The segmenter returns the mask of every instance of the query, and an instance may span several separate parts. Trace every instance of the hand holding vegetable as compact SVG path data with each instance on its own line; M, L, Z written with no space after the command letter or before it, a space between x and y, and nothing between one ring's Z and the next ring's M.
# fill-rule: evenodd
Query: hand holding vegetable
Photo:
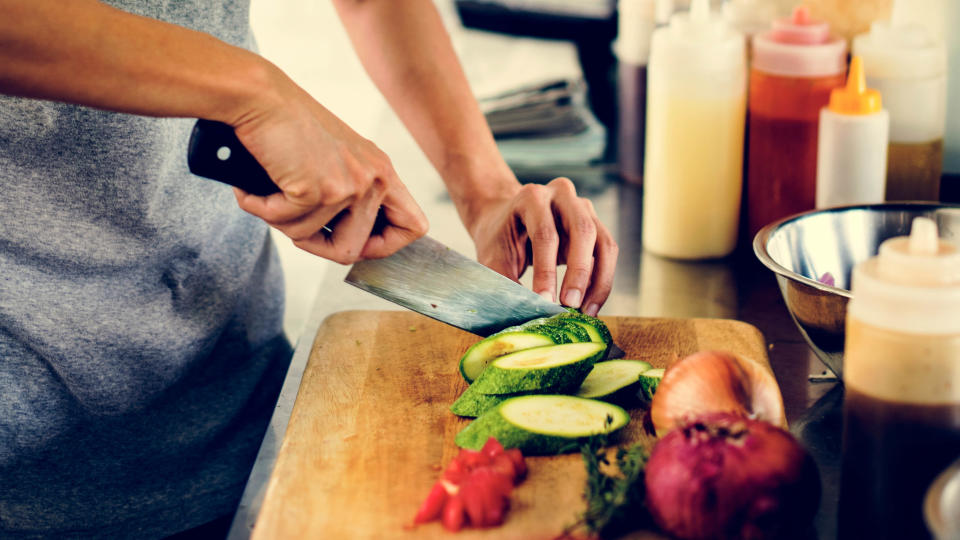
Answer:
M577 196L573 183L565 178L558 178L545 185L520 185L495 199L474 201L472 214L477 218L466 223L477 248L477 257L480 262L514 280L518 280L529 264L533 266L533 291L570 307L581 308L584 313L595 316L611 292L618 248L609 231L600 221L590 201ZM556 278L558 264L566 264L567 268L558 297Z

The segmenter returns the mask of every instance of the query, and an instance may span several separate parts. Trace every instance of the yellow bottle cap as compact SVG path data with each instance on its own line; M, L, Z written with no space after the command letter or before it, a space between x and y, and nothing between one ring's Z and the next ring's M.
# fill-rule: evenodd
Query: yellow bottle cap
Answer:
M832 89L828 109L835 113L849 115L866 115L876 113L882 110L881 94L877 91L866 87L865 77L861 57L856 55L852 57L845 87Z

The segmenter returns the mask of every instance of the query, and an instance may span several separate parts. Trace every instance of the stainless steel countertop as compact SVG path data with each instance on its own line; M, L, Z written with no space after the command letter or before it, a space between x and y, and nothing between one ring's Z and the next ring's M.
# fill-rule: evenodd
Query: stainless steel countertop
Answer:
M838 478L840 385L835 382L810 382L807 375L824 375L825 368L812 354L789 317L772 274L757 262L748 246L741 246L737 253L724 260L700 262L671 261L643 252L640 241L641 190L635 186L613 181L602 190L590 195L602 218L612 230L621 248L613 292L600 315L695 317L733 318L750 323L759 328L767 340L769 357L783 394L791 429L817 457L824 486L821 511L817 518L815 538L830 538L834 536ZM347 268L338 266L328 271L322 282L307 325L299 342L272 420L268 429L230 532L229 539L242 539L250 536L285 431L315 334L325 317L340 311L362 309L381 310L398 308L394 305L344 283ZM434 219L431 234L461 252L472 256L472 247L451 212L452 204L438 193L421 201L428 216L441 216L440 220Z

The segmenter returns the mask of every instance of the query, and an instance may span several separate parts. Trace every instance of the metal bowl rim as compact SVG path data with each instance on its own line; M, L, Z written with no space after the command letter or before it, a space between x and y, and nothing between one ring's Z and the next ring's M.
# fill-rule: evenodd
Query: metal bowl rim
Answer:
M821 214L842 213L854 210L881 211L900 208L913 210L922 209L934 210L939 209L960 209L960 204L944 203L938 203L926 201L898 201L898 202L839 206L823 209L816 209L791 215L764 226L755 236L753 242L753 249L756 256L766 267L777 274L789 279L799 282L819 290L852 299L852 293L848 290L828 285L789 270L778 263L770 256L767 248L770 240L776 231L788 224L808 217L815 214Z

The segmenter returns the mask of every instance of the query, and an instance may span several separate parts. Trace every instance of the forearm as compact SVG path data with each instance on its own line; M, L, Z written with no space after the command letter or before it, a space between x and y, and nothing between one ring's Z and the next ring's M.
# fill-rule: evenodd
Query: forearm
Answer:
M430 0L336 0L335 4L361 60L368 73L441 175L462 218L469 228L482 201L512 195L520 186L502 158L483 115L473 95L438 14Z
M278 70L254 54L223 42L209 35L118 10L93 0L0 0L0 93L68 102L116 111L155 116L203 117L235 124L257 107L266 107L272 95L273 79L283 76Z

